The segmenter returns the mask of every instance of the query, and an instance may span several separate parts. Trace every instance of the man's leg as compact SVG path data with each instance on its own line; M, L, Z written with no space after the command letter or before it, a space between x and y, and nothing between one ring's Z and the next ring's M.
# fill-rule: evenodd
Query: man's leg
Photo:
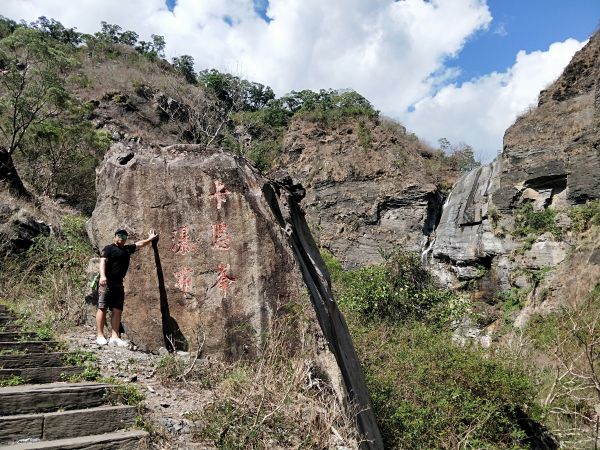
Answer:
M120 328L121 318L122 314L122 310L113 307L111 317L111 323L112 331L111 338L120 338L119 332Z
M104 337L104 329L106 314L106 308L98 308L97 311L96 315L96 319L97 337Z

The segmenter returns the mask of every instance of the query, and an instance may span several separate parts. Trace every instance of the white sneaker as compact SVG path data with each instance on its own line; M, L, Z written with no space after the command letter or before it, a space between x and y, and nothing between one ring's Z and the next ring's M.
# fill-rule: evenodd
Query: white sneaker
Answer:
M121 339L119 338L113 338L111 337L108 343L109 346L126 347L130 346L129 345L129 342Z
M101 346L107 345L108 343L108 342L104 336L98 336L96 339L96 343Z

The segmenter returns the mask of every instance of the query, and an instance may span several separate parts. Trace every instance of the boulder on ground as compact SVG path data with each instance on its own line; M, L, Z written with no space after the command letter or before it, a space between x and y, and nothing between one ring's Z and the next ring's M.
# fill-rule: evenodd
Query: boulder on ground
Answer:
M138 250L132 257L125 283L126 297L123 324L129 338L143 350L157 352L160 347L193 351L204 341L203 354L231 359L260 357L261 342L267 337L277 319L292 310L304 310L309 320L298 320L286 346L300 346L300 336L310 336L315 363L328 375L339 394L345 390L359 411L358 418L360 431L373 441L372 448L382 448L379 433L369 405L369 396L345 322L332 297L328 275L309 231L298 203L304 192L300 187L265 179L244 159L222 151L191 145L178 145L167 147L114 144L97 171L97 204L87 228L93 244L99 248L112 242L115 230L121 228L128 230L132 242L146 238L149 229L158 230L161 238L150 247Z

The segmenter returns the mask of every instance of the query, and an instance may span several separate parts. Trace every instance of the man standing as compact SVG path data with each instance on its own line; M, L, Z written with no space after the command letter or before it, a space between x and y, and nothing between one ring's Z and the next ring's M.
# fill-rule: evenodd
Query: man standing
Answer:
M126 245L128 234L126 230L120 229L115 232L113 244L108 245L101 251L98 310L96 314L97 344L126 347L130 344L121 339L119 333L124 301L124 293L123 280L127 272L131 255L138 249L147 245L158 238L158 234L151 230L147 239L141 240L133 244ZM107 308L112 311L111 320L112 334L108 342L104 335L104 328Z

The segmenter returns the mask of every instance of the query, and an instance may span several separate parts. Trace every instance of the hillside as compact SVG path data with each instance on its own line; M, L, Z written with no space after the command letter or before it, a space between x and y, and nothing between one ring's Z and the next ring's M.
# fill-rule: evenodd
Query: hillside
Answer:
M138 376L124 355L106 354L88 339L94 307L83 300L88 290L85 269L95 272L97 251L119 226L140 240L150 222L160 229L161 241L132 268L125 285L135 313L126 310L122 323L137 348L162 355L143 357L145 384L160 383L160 395L189 395L181 427L172 426L176 416L156 399L149 400L153 449L182 444L224 448L355 447L365 435L373 437L363 448L589 448L597 439L597 320L600 316L598 147L600 123L599 33L577 54L560 79L540 94L539 106L523 115L506 132L503 153L490 166L478 167L469 146L448 153L425 144L398 123L381 116L365 98L351 90L296 91L277 98L269 87L214 70L196 71L188 54L166 62L160 35L145 43L133 32L105 23L95 35L82 35L42 17L29 27L0 19L0 251L0 301L37 327L53 328L90 348L113 371L123 364L129 380Z

